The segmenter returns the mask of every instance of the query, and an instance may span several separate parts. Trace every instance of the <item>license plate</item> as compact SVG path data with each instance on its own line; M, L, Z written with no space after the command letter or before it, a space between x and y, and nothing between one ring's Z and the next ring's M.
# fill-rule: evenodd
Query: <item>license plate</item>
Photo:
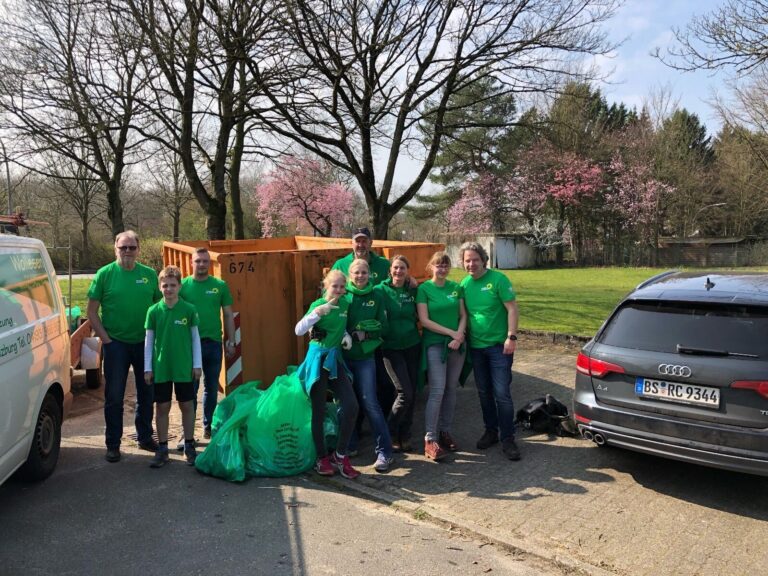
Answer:
M671 382L637 377L635 387L635 391L638 396L645 398L651 398L666 401L718 409L720 400L720 389L684 383Z

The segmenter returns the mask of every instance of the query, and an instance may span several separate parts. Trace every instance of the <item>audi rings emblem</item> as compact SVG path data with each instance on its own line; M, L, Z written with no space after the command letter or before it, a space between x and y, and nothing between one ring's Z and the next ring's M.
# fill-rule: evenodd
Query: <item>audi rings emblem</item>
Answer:
M658 371L660 374L669 376L686 377L686 378L691 376L692 372L690 367L683 365L661 364L658 367Z

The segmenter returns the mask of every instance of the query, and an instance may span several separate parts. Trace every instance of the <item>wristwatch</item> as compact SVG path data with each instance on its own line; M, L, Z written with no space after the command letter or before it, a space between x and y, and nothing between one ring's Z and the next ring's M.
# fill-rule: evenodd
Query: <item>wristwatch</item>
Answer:
M231 346L234 347L235 345L235 343L231 341L226 341L225 346L227 347Z
M517 341L517 335L510 333L509 334L508 332L507 337L508 340Z

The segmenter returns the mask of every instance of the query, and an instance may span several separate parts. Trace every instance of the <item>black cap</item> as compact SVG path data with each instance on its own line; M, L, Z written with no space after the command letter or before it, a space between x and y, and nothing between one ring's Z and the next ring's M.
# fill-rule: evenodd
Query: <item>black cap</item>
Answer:
M361 228L356 228L353 232L352 238L354 239L358 237L359 236L365 236L371 239L371 235L370 230L366 227L359 227Z

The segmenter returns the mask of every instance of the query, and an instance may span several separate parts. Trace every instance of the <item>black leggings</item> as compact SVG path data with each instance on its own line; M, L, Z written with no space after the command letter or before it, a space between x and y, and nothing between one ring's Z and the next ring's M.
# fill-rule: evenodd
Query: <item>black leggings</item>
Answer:
M339 405L338 417L339 429L337 438L336 451L340 454L344 454L348 445L358 413L359 408L352 384L343 366L340 362L337 367L337 378L329 380L329 371L322 369L320 378L311 388L310 395L312 410L312 420L311 425L313 438L318 458L327 455L324 433L324 422L327 398L327 390L330 389Z
M383 350L384 365L397 393L388 421L393 440L406 441L410 440L415 403L415 395L419 372L421 344L417 344L409 348L398 350Z

